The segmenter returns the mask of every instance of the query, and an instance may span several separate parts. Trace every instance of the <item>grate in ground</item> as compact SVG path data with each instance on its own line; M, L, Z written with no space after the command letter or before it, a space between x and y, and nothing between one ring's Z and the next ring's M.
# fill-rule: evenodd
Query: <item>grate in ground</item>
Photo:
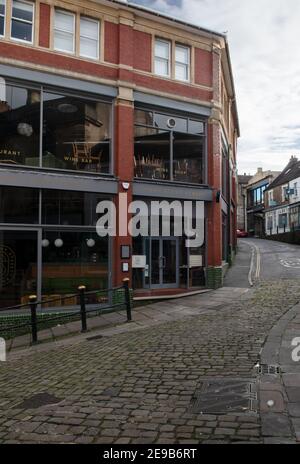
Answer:
M262 364L258 366L258 374L263 375L280 375L281 371L280 366L276 365L264 364Z
M257 389L254 381L250 380L231 378L218 379L204 380L195 392L191 401L189 409L191 413L202 414L219 414L236 413L257 412Z

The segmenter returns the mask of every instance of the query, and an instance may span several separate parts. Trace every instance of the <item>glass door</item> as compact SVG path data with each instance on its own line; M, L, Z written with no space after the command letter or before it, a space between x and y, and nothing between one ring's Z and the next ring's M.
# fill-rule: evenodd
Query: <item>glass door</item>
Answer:
M26 304L30 295L37 294L38 290L37 282L38 278L37 264L38 260L37 251L38 232L30 230L11 230L5 229L0 231L0 307L5 307Z
M179 284L179 245L178 238L170 238L160 237L151 239L151 288L176 288Z

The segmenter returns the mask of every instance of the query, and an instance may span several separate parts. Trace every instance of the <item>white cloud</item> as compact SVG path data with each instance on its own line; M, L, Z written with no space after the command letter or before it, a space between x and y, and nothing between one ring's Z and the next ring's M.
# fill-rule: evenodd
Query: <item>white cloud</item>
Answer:
M181 0L181 7L167 5L166 0L158 0L150 5L165 11L173 15L205 27L211 28L221 32L227 31L230 45L242 136L239 142L239 153L238 160L240 172L254 172L258 166L268 169L281 170L287 163L291 155L300 155L300 52L299 44L300 4L299 0L254 0L250 1L228 0Z

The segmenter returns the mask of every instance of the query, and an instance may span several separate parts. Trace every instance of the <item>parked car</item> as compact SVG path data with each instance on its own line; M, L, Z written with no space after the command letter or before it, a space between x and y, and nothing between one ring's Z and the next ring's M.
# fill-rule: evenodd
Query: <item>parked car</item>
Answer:
M238 229L237 232L237 237L240 238L244 238L248 237L248 232L247 232L244 230L242 230Z

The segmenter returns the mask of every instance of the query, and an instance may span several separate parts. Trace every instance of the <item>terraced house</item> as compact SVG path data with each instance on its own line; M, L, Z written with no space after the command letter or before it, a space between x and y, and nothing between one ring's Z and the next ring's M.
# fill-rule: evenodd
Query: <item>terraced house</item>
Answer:
M24 303L30 294L37 293L38 297L72 294L79 284L86 284L90 290L118 285L128 277L136 293L142 295L221 286L223 269L230 262L236 246L236 155L239 130L236 101L228 44L225 35L119 0L42 0L0 0L0 306ZM118 207L118 197L127 192L127 203L133 199L152 200L198 200L205 204L205 244L198 248L185 248L185 237L138 237L133 239L129 234L115 237L98 237L95 227L97 220L96 206L102 199L113 199Z

